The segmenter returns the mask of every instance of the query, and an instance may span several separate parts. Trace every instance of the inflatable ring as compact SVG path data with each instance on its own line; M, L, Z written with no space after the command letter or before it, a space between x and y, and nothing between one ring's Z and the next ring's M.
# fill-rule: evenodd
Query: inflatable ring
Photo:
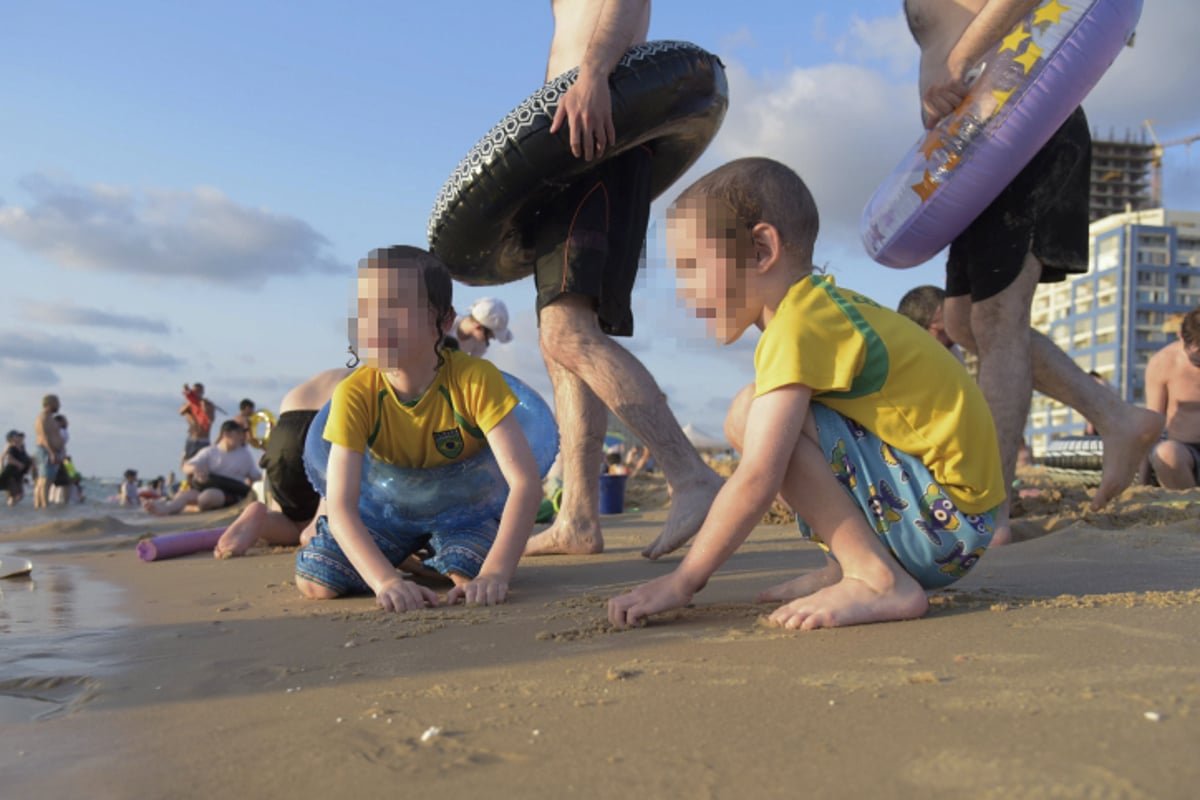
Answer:
M250 426L247 436L248 443L256 449L265 450L268 441L273 428L277 423L276 417L271 411L263 409L255 412L250 418ZM265 424L265 431L261 439L257 435L258 426Z
M398 533L426 533L437 530L448 530L500 516L508 494L507 482L489 448L462 462L428 469L403 468L377 460L369 451L365 454L359 505L360 516L368 527ZM512 375L501 373L519 401L513 412L532 448L541 477L547 473L557 454L558 436L553 414L539 394ZM305 469L311 485L323 498L326 493L326 472L331 444L322 437L331 404L326 403L313 420L306 438L304 456Z
M428 226L429 249L447 265L454 278L469 285L505 284L533 273L534 258L521 233L539 209L600 160L585 161L572 155L566 126L553 136L549 132L559 101L576 79L577 68L549 81L504 118L478 142L454 170L437 197ZM718 58L695 45L676 41L655 41L634 46L621 59L610 78L617 141L600 157L607 160L641 144L650 144L654 152L651 194L656 198L695 162L719 129L728 105L728 89L723 66Z
M886 266L906 268L926 262L957 237L1000 194L1066 120L1115 59L1131 35L1141 13L1142 0L1048 0L1019 22L985 57L980 72L963 103L917 143L865 207L862 223L862 240L870 257Z

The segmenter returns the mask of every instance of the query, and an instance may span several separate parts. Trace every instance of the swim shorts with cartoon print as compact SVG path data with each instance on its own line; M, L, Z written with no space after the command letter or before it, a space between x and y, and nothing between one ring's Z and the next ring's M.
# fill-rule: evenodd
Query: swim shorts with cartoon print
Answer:
M423 564L447 576L452 572L471 579L476 577L494 541L498 528L498 520L492 519L444 533L415 533L411 532L385 533L369 528L368 533L382 553L395 568L409 556L424 550L433 550L433 555L424 559ZM329 528L327 515L317 517L314 534L309 543L296 552L296 574L341 595L372 593L372 589L350 563Z
M966 514L960 511L936 483L928 469L918 458L890 447L868 430L824 405L814 401L810 406L819 434L821 448L843 488L862 509L879 538L903 567L927 590L945 587L963 577L982 556L993 536L995 508L982 514ZM798 520L801 533L824 547L820 539L802 520Z

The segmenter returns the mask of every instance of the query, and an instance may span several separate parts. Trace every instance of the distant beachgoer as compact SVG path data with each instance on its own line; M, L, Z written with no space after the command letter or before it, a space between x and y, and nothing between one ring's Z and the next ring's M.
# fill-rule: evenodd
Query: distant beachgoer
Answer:
M0 486L8 495L7 504L11 506L23 499L25 478L33 469L33 460L25 448L25 434L14 429L9 431L6 437L7 447L0 461Z
M478 300L471 306L468 314L457 320L449 335L448 339L452 337L460 350L474 357L483 357L493 339L502 343L509 343L514 336L509 328L509 315L506 305L499 299L486 297Z
M210 431L217 408L212 402L205 398L205 386L199 382L189 386L185 383L183 391L186 401L180 408L179 414L184 417L188 425L188 434L185 445L182 461L186 461L198 453L201 449L210 445Z
M292 546L305 543L311 537L321 498L308 480L304 464L304 448L310 425L320 409L331 397L338 384L354 370L347 368L337 368L321 372L290 390L281 401L279 418L272 428L259 464L265 470L271 503L252 502L226 530L214 548L214 557L227 558L242 555L259 540L278 546Z
M68 451L69 441L68 419L62 413L55 415L55 421L58 422L63 444L61 463L54 480L49 490L49 499L52 504L62 505L77 500L79 493L76 487L79 476L73 465Z
M190 477L190 486L170 500L146 500L142 506L147 512L158 516L176 514L194 504L202 511L221 508L241 501L249 494L252 481L260 479L262 474L246 442L246 431L234 419L228 419L221 425L219 443L203 448L183 464L182 471Z
M255 413L256 409L256 405L254 401L248 398L244 398L239 404L239 413L231 419L240 423L247 433L251 432L252 425L251 418Z
M1145 398L1148 409L1166 415L1166 438L1151 449L1148 463L1161 486L1168 489L1188 489L1200 485L1200 306L1183 316L1178 339L1155 353L1148 362L1145 375ZM1143 477L1147 470L1143 466Z
M132 469L127 469L123 474L124 481L121 486L118 493L121 505L130 506L139 504L141 501L140 496L140 485L137 471Z
M59 398L52 393L43 397L42 410L35 423L36 445L34 455L37 471L34 492L34 508L46 508L49 504L49 493L60 468L65 449L65 442L62 436L59 424L55 417L61 408Z

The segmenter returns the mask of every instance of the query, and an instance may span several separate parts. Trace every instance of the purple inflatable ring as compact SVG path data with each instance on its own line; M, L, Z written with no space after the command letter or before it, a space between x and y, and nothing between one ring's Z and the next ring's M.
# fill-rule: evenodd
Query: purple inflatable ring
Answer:
M1143 0L1047 0L1015 25L978 66L979 74L962 105L920 139L867 204L862 218L862 239L869 256L888 267L907 268L926 262L957 237L999 195L1067 119L1115 59L1131 35L1141 13Z

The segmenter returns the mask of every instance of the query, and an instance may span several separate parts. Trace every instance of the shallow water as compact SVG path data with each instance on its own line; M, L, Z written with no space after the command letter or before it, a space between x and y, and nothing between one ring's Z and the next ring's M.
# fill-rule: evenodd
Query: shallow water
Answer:
M0 724L45 719L69 712L88 700L97 690L99 677L115 669L116 639L131 621L118 612L122 590L116 586L90 577L79 567L56 563L52 557L37 555L39 544L14 542L0 543L0 556L29 556L35 565L29 576L0 580Z
M118 485L113 482L86 478L83 482L84 502L53 505L45 509L34 509L32 499L32 488L27 488L25 497L15 506L0 505L0 533L10 533L49 523L64 522L107 516L111 516L129 524L144 523L149 516L139 507L121 506L108 500L118 491Z

